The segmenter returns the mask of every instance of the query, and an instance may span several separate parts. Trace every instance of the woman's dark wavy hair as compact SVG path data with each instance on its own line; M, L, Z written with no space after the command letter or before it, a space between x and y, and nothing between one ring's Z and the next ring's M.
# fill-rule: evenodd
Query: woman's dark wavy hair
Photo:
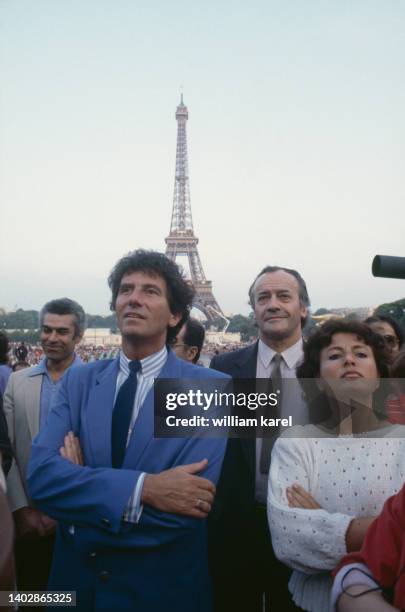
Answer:
M364 323L368 324L380 322L385 322L389 324L393 329L398 341L400 349L404 343L405 339L405 331L397 320L392 317L388 315L383 315L375 314L365 319Z
M111 290L112 294L110 306L111 310L115 310L116 301L122 277L133 272L142 272L163 278L166 282L168 299L170 310L173 314L181 314L181 318L178 324L174 327L168 327L167 334L167 342L170 342L176 335L188 318L193 302L195 292L193 286L186 281L178 265L163 254L155 251L151 251L138 249L129 253L120 259L114 267L108 278L108 284Z
M403 392L405 393L405 349L400 351L394 360L391 367L391 374L393 378L398 379L399 384Z
M309 404L311 422L319 422L330 416L329 400L324 392L319 392L315 378L319 378L320 366L320 358L322 350L330 345L334 335L340 333L356 335L367 345L372 349L378 373L381 379L390 378L389 359L383 339L366 324L345 319L330 319L311 333L304 345L304 356L302 364L297 367L296 373ZM381 384L374 394L374 411L379 418L385 418L384 401L388 393L387 386Z

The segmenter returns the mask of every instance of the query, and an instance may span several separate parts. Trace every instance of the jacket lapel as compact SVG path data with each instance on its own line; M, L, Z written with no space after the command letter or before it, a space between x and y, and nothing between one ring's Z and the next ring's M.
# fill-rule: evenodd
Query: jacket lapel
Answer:
M256 379L257 360L258 350L258 341L247 348L235 363L235 378L241 378ZM255 439L247 438L242 438L240 441L243 452L248 465L252 473L255 474L256 467L256 448Z
M257 362L258 346L258 341L250 346L246 348L244 352L240 355L237 361L235 361L235 371L234 378L244 378L255 379L256 377Z
M154 385L152 385L139 411L126 452L122 468L135 469L145 449L154 436ZM167 360L160 373L158 378L171 378L176 379L181 378L181 361L177 359L173 352L169 350Z
M114 404L114 399L119 366L119 359L117 358L112 362L100 373L96 377L92 388L89 393L86 417L89 443L94 462L94 466L100 466L111 467L111 433L112 415Z
M24 404L31 438L34 438L38 434L39 430L40 407L41 395L41 389L43 377L42 375L37 375L33 376L28 376L26 380L26 384L24 388L25 399Z

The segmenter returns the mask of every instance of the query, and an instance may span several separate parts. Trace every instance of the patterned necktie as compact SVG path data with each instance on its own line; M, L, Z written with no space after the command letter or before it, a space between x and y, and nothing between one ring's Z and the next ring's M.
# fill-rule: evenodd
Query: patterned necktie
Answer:
M271 375L269 381L269 393L272 392L277 394L278 398L278 403L274 410L275 414L270 416L278 417L280 413L280 407L282 386L281 369L281 365L283 358L281 354L277 353L273 357L272 362L273 366ZM273 428L273 435L269 437L264 437L262 440L262 447L260 457L260 472L263 474L268 474L270 466L271 455L271 451L277 436L279 428ZM277 393L279 389L280 393Z
M111 441L112 457L112 466L115 468L121 468L125 455L127 440L134 404L135 397L137 386L137 372L141 370L141 362L137 360L129 361L129 375L120 388L116 400L112 417Z

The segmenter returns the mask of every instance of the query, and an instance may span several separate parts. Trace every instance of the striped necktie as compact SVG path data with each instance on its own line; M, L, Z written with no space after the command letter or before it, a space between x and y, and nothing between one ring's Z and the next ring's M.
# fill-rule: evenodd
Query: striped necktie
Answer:
M275 417L279 416L280 412L281 393L282 389L281 366L283 359L282 354L277 353L273 356L272 363L273 365L271 375L269 379L269 393L280 391L278 394L278 403L276 407L274 407ZM268 474L270 466L271 454L272 448L276 440L279 428L273 428L273 435L262 438L262 447L260 457L260 472L263 474Z

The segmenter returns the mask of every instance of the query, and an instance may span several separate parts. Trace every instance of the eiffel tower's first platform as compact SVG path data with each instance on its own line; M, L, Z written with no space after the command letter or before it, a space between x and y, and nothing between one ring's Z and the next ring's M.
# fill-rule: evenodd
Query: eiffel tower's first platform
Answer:
M186 124L188 117L188 110L183 101L183 94L175 116L178 124L177 135L176 161L173 206L170 231L169 236L165 239L166 245L166 256L175 261L177 256L186 256L188 260L191 278L196 292L194 306L198 309L211 321L219 317L224 318L223 313L212 292L212 282L206 279L197 248L198 240L194 233L191 210L189 181Z

